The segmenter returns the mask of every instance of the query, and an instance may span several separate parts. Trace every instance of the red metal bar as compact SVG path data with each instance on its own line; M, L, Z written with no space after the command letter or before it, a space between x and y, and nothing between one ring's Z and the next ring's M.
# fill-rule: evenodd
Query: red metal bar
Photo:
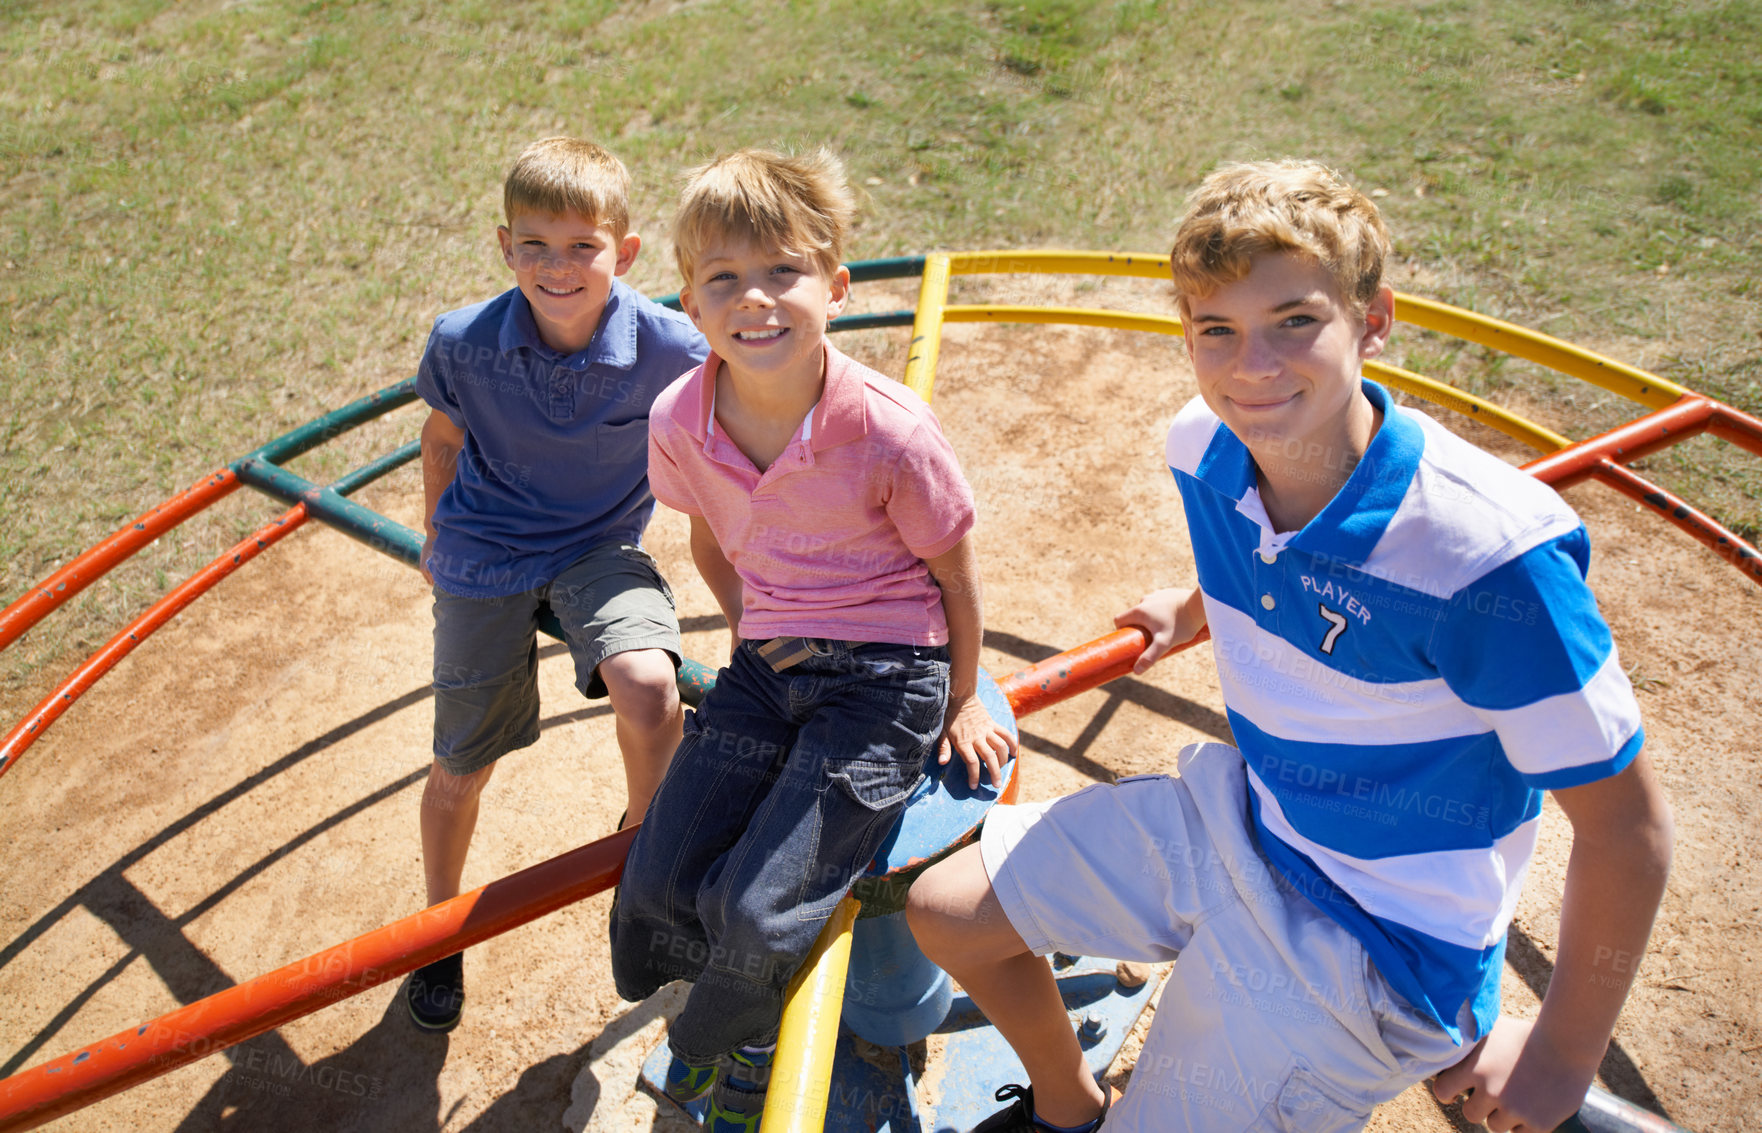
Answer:
M0 612L0 651L8 646L40 620L157 537L236 489L240 483L230 468L219 469L191 487L159 504L52 574Z
M1622 464L1661 450L1705 431L1762 456L1762 422L1729 406L1697 394L1686 396L1668 407L1523 465L1524 470L1560 490L1591 479L1601 481L1649 508L1715 552L1755 582L1762 585L1762 564L1757 549L1714 519L1678 497L1625 468Z
M1713 418L1708 427L1708 431L1725 440L1758 455L1762 455L1762 421L1721 402L1715 402Z
M499 880L83 1048L0 1081L0 1133L30 1129L372 987L611 887L617 882L636 827L632 827Z
M998 683L1018 718L1079 694L1131 672L1135 662L1150 642L1149 634L1140 628L1128 627L1061 653L1011 674ZM1211 639L1208 626L1187 643L1174 647L1168 656Z
M1744 540L1712 518L1673 494L1655 485L1630 470L1605 459L1593 474L1595 478L1653 510L1725 559L1754 582L1762 585L1762 555Z
M1708 429L1713 422L1718 403L1697 394L1684 397L1667 407L1523 465L1525 471L1561 490L1592 478L1604 459L1626 463L1680 442Z
M270 522L175 588L117 634L46 697L0 741L0 776L11 770L23 753L86 691L152 633L238 567L304 523L308 515L302 503Z

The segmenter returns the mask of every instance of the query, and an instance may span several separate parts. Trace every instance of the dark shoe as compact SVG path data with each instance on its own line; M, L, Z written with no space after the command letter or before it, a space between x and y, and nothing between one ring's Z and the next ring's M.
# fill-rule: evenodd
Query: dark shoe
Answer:
M711 1092L711 1104L704 1121L704 1133L757 1133L763 1113L774 1054L774 1048L760 1051L741 1046L726 1058L724 1071L715 1083Z
M669 1063L664 1085L664 1092L671 1099L683 1105L687 1105L698 1100L708 1093L717 1079L717 1069L715 1065L698 1066L687 1063L674 1056Z
M1045 1126L1038 1124L1034 1118L1032 1087L1009 1083L996 1091L995 1100L1001 1102L1012 1099L1011 1104L973 1128L972 1133L1045 1133ZM1093 1130L1098 1128L1110 1109L1114 1094L1112 1087L1103 1085L1104 1099L1101 1111L1088 1128Z
M712 1095L711 1104L705 1116L703 1126L704 1133L759 1133L763 1114L762 1101L758 1110L731 1109L724 1106L720 1097Z
M458 1024L462 1016L464 997L462 974L462 953L456 953L418 969L412 973L406 988L406 999L411 1017L418 1027L436 1033L448 1032Z

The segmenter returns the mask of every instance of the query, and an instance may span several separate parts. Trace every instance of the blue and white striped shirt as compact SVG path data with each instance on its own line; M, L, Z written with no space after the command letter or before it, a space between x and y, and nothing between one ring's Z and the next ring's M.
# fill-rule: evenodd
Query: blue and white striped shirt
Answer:
M1457 1008L1468 1000L1483 1035L1496 1017L1505 937L1535 844L1543 790L1575 786L1616 774L1635 758L1643 739L1637 703L1585 578L1590 548L1583 524L1552 489L1446 431L1429 417L1395 406L1384 388L1366 380L1362 388L1384 417L1366 455L1328 507L1297 532L1275 533L1262 505L1249 451L1198 398L1182 410L1167 436L1167 460L1182 493L1230 725L1250 771L1252 820L1265 854L1282 874L1359 939L1393 987L1458 1038Z

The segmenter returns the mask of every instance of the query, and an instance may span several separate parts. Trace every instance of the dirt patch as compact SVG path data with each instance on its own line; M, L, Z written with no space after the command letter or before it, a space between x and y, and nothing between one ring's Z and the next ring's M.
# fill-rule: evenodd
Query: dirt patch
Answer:
M430 624L426 592L413 573L326 529L298 531L169 625L80 703L0 783L11 819L0 861L0 1055L12 1073L416 910L422 901L416 810L428 758ZM1641 694L1652 756L1671 791L1679 828L1675 871L1651 950L1605 1062L1603 1084L1697 1131L1749 1129L1749 1100L1731 1084L1756 1080L1762 1056L1762 960L1754 947L1762 881L1754 853L1762 795L1753 740L1762 592L1705 551L1604 488L1569 492L1594 535L1593 583ZM69 1129L635 1129L663 1120L632 1085L638 1049L658 1034L667 1004L622 1004L608 979L604 894L473 949L465 1023L444 1039L415 1033L392 986L381 987L85 1110L61 1124ZM1074 328L951 326L934 402L979 497L988 625L984 664L997 675L1111 630L1111 616L1154 587L1193 580L1179 503L1160 458L1163 432L1193 384L1174 341ZM465 882L478 885L610 832L624 801L610 715L572 691L568 659L553 645L541 665L545 729L538 745L505 758L487 794ZM1215 673L1203 648L1024 720L1024 798L1055 797L1098 779L1168 769L1182 744L1225 734ZM1508 1011L1533 1014L1551 967L1568 830L1552 805L1514 931L1505 982ZM727 634L689 561L682 517L661 512L649 540L679 594L689 654L714 665L726 658ZM1376 1115L1375 1130L1452 1130L1455 1122L1416 1088ZM369 506L414 523L421 491L408 471L361 496ZM901 369L905 333L847 335L843 348L890 373ZM1107 283L1067 303L1096 307L1116 300Z

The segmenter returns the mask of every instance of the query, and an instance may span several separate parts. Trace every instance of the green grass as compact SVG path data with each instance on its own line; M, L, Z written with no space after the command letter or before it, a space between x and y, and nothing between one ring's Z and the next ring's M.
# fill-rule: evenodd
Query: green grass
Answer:
M505 165L525 140L565 130L608 142L636 173L635 218L650 240L634 282L657 293L676 287L662 236L680 170L716 152L744 144L834 147L866 198L852 258L951 248L1043 245L1161 250L1185 192L1221 159L1318 155L1383 196L1407 287L1587 344L1755 410L1762 407L1755 154L1762 151L1762 14L1750 3L1215 3L741 2L677 7L568 2L176 4L138 0L8 4L0 18L0 295L8 319L0 366L0 591L6 599L131 516L266 438L412 371L431 318L507 285L491 241ZM128 614L270 513L262 501L242 499L166 539L0 661L8 687L114 630ZM1551 424L1579 433L1613 422L1618 407L1526 367L1403 332L1395 359L1487 394L1539 399ZM1762 528L1762 471L1705 445L1649 466L1744 532ZM295 465L329 477L414 432L409 412Z

